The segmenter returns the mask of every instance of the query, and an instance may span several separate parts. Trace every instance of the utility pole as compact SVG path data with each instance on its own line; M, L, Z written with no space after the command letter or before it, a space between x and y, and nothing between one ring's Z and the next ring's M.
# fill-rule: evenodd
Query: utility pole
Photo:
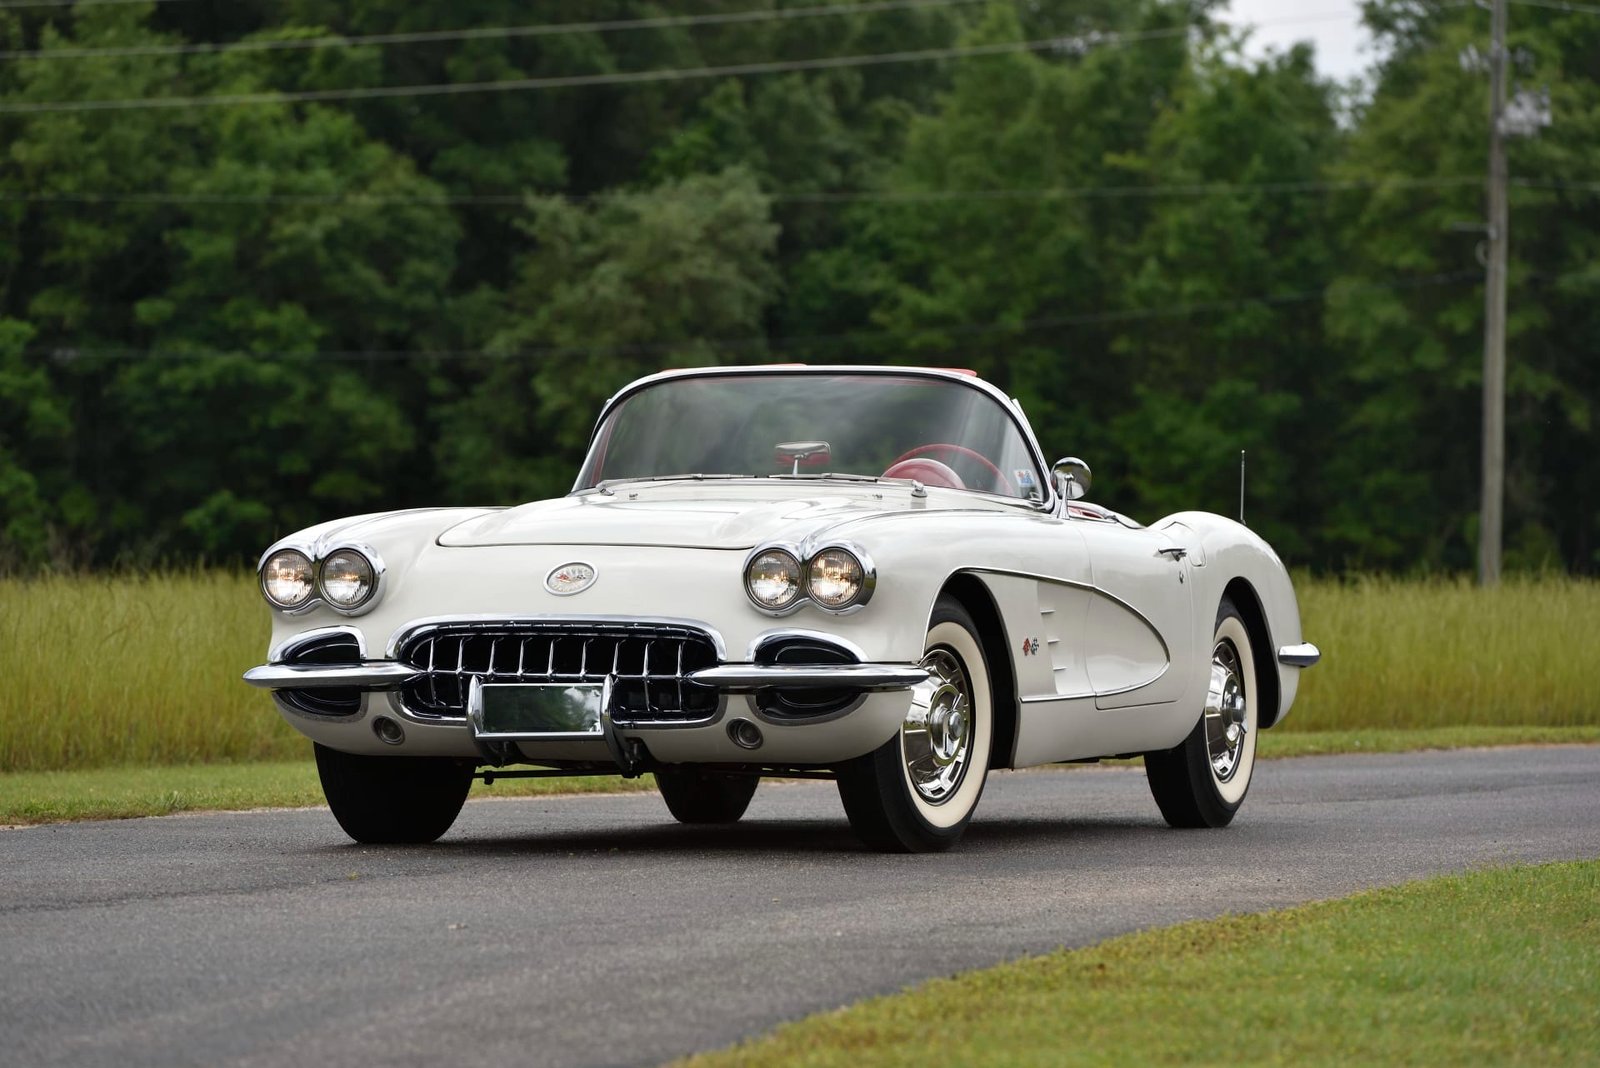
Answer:
M1497 585L1501 574L1505 449L1505 410L1508 213L1507 194L1508 175L1502 122L1507 100L1506 0L1492 0L1490 55L1490 127L1488 181L1488 251L1486 267L1483 381L1481 511L1479 529L1479 582L1485 587Z

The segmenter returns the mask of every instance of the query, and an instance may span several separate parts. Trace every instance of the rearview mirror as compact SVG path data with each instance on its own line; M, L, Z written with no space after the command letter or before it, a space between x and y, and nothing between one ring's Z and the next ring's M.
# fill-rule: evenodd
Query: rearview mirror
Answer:
M1057 461L1052 470L1052 475L1058 495L1067 500L1077 500L1087 495L1092 482L1092 474L1088 465L1082 460L1076 457L1067 457Z

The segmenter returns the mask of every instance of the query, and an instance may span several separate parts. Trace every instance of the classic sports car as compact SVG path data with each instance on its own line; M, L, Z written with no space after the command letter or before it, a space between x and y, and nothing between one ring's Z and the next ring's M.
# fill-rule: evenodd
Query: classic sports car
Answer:
M1020 405L969 372L916 367L709 367L656 374L625 387L604 406L574 490L564 498L507 508L423 509L362 516L307 528L272 545L260 562L260 589L273 610L269 662L246 674L312 742L327 802L344 830L358 842L432 842L453 824L474 776L653 773L671 814L688 824L737 821L764 775L836 779L849 824L869 846L895 852L945 849L963 834L992 769L1142 754L1155 801L1172 826L1219 827L1232 820L1250 785L1258 731L1280 722L1292 705L1300 672L1320 656L1303 638L1291 581L1270 547L1241 524L1211 513L1181 512L1147 527L1085 500L1091 471L1077 458L1047 468Z

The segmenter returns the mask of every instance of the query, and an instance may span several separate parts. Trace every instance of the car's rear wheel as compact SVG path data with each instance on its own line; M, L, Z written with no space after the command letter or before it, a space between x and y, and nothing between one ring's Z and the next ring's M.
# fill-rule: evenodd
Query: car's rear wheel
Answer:
M746 811L759 782L759 776L722 773L692 769L664 769L655 772L656 782L667 807L675 819L684 824L726 824L738 821Z
M981 795L989 766L994 714L990 677L975 623L958 601L941 597L932 613L922 664L929 672L929 681L914 688L910 710L897 735L875 751L838 768L839 792L853 830L870 847L885 852L921 852L947 849L963 835Z
M1224 597L1219 607L1214 631L1208 691L1200 719L1182 743L1172 749L1145 754L1146 776L1158 806L1169 825L1182 828L1219 827L1229 824L1245 798L1253 771L1259 715L1258 690L1249 634L1235 605Z
M323 791L337 822L353 840L366 844L421 844L435 841L449 829L460 812L472 783L474 768L470 763L447 758L370 756L346 753L315 743L314 750Z

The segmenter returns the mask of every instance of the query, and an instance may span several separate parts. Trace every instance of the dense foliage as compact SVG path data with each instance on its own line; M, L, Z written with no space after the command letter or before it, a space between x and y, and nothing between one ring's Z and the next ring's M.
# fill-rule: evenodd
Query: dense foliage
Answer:
M1469 47L1486 45L1488 14L1469 5L1376 0L1365 7L1387 56L1361 94L1319 79L1306 49L1249 61L1208 0L865 1L854 12L401 42L351 41L368 35L654 18L684 9L640 0L238 0L0 7L0 512L0 569L249 558L276 535L332 515L428 503L512 502L567 489L599 401L630 378L667 365L785 360L970 365L1022 398L1047 451L1084 455L1097 469L1097 498L1146 519L1184 506L1234 510L1239 448L1252 453L1249 518L1295 562L1320 568L1461 569L1474 560L1483 285L1469 224L1482 219L1486 80ZM1507 563L1600 568L1600 358L1600 15L1514 7L1514 80L1551 89L1554 126L1513 145ZM1048 46L901 62L596 84L590 76L1048 41ZM349 89L554 79L591 84L351 99ZM49 102L247 96L226 106L52 110ZM695 15L799 8L825 0L699 0ZM197 43L288 43L335 35L336 47L184 48Z

